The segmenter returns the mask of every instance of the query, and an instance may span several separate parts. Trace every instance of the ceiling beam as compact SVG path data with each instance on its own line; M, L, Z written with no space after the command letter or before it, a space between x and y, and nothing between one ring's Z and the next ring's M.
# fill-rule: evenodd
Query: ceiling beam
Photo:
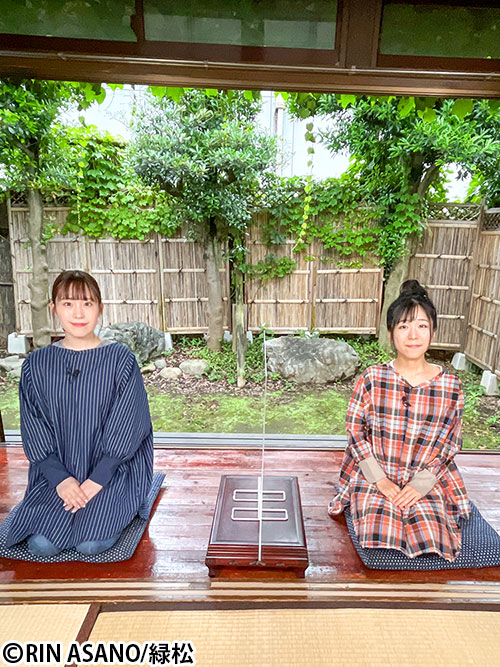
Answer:
M290 66L164 59L109 55L84 55L71 53L19 52L0 50L0 76L113 83L124 83L192 87L205 87L322 92L340 92L361 94L475 97L500 98L500 72L475 73L389 69Z

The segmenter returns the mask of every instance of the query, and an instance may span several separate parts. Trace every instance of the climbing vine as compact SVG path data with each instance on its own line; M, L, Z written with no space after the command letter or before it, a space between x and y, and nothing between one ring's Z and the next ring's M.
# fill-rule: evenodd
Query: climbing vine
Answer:
M160 232L166 236L171 235L178 229L180 222L167 195L158 189L147 186L137 177L128 163L124 144L108 134L100 134L93 128L79 128L74 130L73 144L74 162L77 167L74 174L70 200L71 209L62 232L82 232L90 237L145 238L150 232Z

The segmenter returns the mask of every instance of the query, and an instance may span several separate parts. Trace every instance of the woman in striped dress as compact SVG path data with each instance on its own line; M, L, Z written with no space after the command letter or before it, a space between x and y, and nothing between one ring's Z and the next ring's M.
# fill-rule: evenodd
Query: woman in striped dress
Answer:
M83 554L100 553L114 544L123 530L137 514L141 515L151 485L153 456L152 429L146 393L134 354L122 344L99 340L94 331L102 311L101 294L96 281L89 274L79 271L64 271L54 282L50 307L66 332L63 340L35 351L24 361L20 386L21 432L25 453L30 463L27 491L13 518L7 540L7 547L27 538L30 551L40 556L51 556L66 548L74 547Z
M461 532L458 519L470 517L470 507L463 481L453 458L461 447L463 396L459 379L451 373L426 361L425 354L430 345L437 323L436 311L425 290L416 280L402 284L400 296L388 309L387 326L397 356L394 361L367 368L358 379L348 408L347 425L348 444L340 473L339 492L330 503L329 512L332 516L340 514L349 502L354 525L361 547L398 549L411 558L426 553L435 553L452 562L459 554L461 547Z

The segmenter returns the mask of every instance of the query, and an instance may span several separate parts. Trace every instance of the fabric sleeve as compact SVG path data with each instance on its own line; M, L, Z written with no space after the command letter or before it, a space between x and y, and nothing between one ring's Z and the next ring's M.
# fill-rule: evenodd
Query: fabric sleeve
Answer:
M26 456L30 463L37 466L51 487L55 487L65 479L71 476L57 455L55 444L55 437L52 424L43 411L33 384L31 374L30 360L28 357L23 364L19 388L22 443Z
M456 454L461 450L462 444L462 419L464 403L463 393L459 384L457 405L455 410L451 414L445 421L441 435L433 446L430 459L426 466L417 472L409 484L423 495L427 495L432 489L438 481L447 471L448 465L453 459Z
M358 380L349 404L346 421L346 426L348 441L348 447L362 474L369 483L376 483L382 479L386 478L386 474L374 456L372 449L371 434L365 418L365 406L368 402L370 396L369 391L370 383L368 378L363 374Z
M103 455L89 476L91 480L103 486L107 485L120 464L132 458L143 441L150 433L152 428L147 397L141 373L134 355L130 351L126 356L118 375L116 396L105 421L102 444L103 448Z

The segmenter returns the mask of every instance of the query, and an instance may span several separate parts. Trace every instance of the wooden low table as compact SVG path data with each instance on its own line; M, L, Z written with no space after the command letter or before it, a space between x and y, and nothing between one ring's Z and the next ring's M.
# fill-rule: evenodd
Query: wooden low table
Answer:
M210 576L216 576L222 568L264 568L294 570L299 577L304 577L309 563L298 481L295 476L263 476L262 535L261 557L259 561L258 476L222 475L220 483L205 562L208 568Z

